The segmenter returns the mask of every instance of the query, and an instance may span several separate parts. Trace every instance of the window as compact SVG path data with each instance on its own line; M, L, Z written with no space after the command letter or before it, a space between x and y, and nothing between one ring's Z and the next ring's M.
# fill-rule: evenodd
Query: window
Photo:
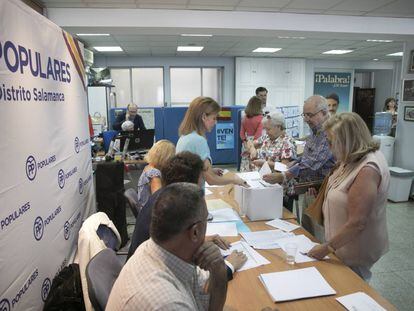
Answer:
M135 103L140 107L160 107L164 106L164 98L163 75L163 68L132 68L132 94L133 102Z
M126 107L131 101L131 92L130 73L130 69L111 69L110 71L111 75L112 83L115 87L111 90L115 95L115 101L116 107Z
M206 96L211 97L221 104L222 76L222 68L170 68L171 92L171 105L183 105L187 106L195 97L202 96Z

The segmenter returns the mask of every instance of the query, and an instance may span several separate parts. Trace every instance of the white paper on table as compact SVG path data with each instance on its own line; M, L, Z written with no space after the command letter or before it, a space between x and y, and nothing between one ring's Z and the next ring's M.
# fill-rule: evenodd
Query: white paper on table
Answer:
M357 292L355 293L336 298L336 300L344 306L347 310L354 311L387 311L383 307L378 304L375 300L368 295L362 292Z
M286 244L291 243L295 243L298 247L297 252L295 258L295 262L298 263L317 261L317 260L306 255L305 254L313 248L318 243L313 242L308 238L304 235L293 235L293 236L285 238L280 239L277 241L280 247L285 251L286 251ZM329 258L326 255L325 259Z
M260 177L263 177L264 175L271 174L272 172L269 165L267 161L266 160L262 166L259 171Z
M210 200L206 200L207 208L209 212L213 211L214 210L226 208L232 209L232 207L222 199L208 199Z
M259 277L269 294L275 302L294 300L298 299L323 296L336 294L336 292L327 282L315 267L310 267L308 268L291 270L287 271L263 274L262 273Z
M221 236L238 236L238 232L237 230L236 223L232 222L211 223L209 222L208 221L207 226L206 235L208 236L217 234Z
M266 222L267 225L280 229L286 232L290 232L301 227L298 225L296 225L287 221L279 219L274 219L274 220Z
M238 250L236 251L242 252L247 256L247 260L245 263L238 271L241 271L257 267L263 265L270 264L270 261L269 261L252 248L245 242L241 241L239 241L231 244L231 246L229 250L220 250L223 256L227 256L231 254L233 251Z
M240 221L241 219L238 215L233 209L229 208L224 208L220 209L213 210L209 213L213 216L213 218L211 222L223 222L236 221Z
M276 171L283 172L288 171L289 168L288 168L286 164L279 162L275 162L274 165L274 170Z
M208 187L212 188L213 187L224 187L220 185L211 185L207 183L207 182L206 180L204 185L206 189L206 187Z
M266 231L244 232L240 233L246 242L251 246L255 248L261 249L265 249L266 247L271 245L274 246L278 245L278 241L279 239L288 237L294 235L291 233L286 233L280 230L264 230ZM275 248L277 247L272 247Z
M204 190L204 194L207 195L213 194L213 192L206 188Z
M238 176L244 180L248 182L248 181L255 180L260 180L261 178L260 173L256 171L251 171L253 172L247 172L237 173Z

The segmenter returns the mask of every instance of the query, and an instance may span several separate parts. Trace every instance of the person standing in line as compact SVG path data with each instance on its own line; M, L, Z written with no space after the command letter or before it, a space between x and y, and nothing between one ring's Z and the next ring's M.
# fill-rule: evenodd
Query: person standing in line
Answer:
M241 121L240 136L242 143L241 162L240 167L240 171L243 172L250 171L254 170L254 166L251 161L250 156L248 149L248 143L258 139L262 135L263 129L262 118L263 120L262 102L260 98L256 96L250 97L250 99L245 110L245 115Z
M187 110L183 120L179 128L179 139L176 146L176 153L187 151L191 152L200 156L204 163L204 179L211 185L219 185L234 184L247 186L246 182L235 174L231 176L224 176L221 174L221 170L212 168L212 159L206 137L206 133L211 131L214 127L217 121L217 117L220 110L220 107L216 101L209 97L201 97L201 96L194 99Z
M268 113L270 112L266 109L267 101L268 90L264 87L258 87L255 91L256 96L260 98L262 102L262 110L264 114Z

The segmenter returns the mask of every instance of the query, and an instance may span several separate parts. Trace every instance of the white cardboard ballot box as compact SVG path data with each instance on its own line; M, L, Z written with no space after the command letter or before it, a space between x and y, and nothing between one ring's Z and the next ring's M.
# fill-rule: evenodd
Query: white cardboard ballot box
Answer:
M280 185L276 184L269 187L264 187L258 188L254 187L248 188L236 185L234 187L234 196L243 214L247 215L248 218L253 221L260 220L266 220L278 218L281 218L283 214L283 189Z

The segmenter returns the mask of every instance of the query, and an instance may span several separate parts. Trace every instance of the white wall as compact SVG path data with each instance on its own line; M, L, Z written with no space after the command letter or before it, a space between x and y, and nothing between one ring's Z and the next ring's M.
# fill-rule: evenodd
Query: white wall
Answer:
M404 106L414 106L414 102L406 102L402 101L402 93L400 103L398 110L398 119L396 133L396 138L394 154L394 165L407 169L414 170L414 156L413 158L414 150L414 141L413 137L414 129L414 122L404 121ZM414 74L408 74L407 71L409 59L409 56L412 50L414 50L414 42L408 42L410 43L405 43L404 52L403 64L401 72L401 79L414 79Z
M165 100L170 106L171 100L170 88L165 86L170 85L170 80L169 67L223 67L223 103L219 103L226 106L235 104L234 95L234 91L235 61L233 57L127 57L117 56L109 57L95 56L94 67L110 67L114 68L133 67L164 67L164 84Z
M383 106L386 99L390 97L394 97L396 94L392 94L393 80L393 70L377 70L373 72L374 76L374 80L375 96L375 112L379 112L383 110Z

